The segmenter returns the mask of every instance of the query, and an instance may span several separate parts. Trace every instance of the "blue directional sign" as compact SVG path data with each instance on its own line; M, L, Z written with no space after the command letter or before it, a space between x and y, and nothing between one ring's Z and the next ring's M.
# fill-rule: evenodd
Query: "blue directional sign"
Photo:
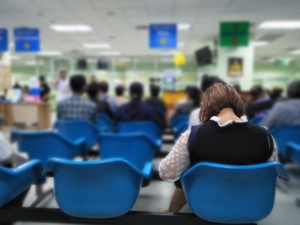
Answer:
M149 47L152 49L172 49L177 48L177 25L175 24L151 24L149 27Z
M14 29L15 47L15 51L18 52L39 52L40 50L40 34L39 29L31 28L17 28L19 29Z
M8 33L7 29L0 29L0 52L4 52L8 51Z

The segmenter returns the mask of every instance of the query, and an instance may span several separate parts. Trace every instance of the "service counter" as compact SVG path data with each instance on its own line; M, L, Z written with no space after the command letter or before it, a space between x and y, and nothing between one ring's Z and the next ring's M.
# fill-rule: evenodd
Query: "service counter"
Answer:
M13 127L17 124L20 124L28 126L37 125L38 130L49 129L51 126L51 111L50 104L46 103L33 104L29 103L0 103L0 114L2 114L5 118L5 126Z

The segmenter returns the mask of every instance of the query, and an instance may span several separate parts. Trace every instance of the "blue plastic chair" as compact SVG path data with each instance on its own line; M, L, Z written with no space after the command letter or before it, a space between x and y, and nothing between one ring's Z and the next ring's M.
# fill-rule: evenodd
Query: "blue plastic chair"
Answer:
M260 123L263 119L262 117L256 117L254 118L253 118L249 121L252 123L256 125L259 125Z
M188 124L189 119L189 115L179 115L175 117L171 120L171 127L173 128L177 126L177 125L182 123L186 123Z
M143 134L127 134L120 133L122 134L102 134L99 139L99 142L101 154L101 159L121 158L127 160L138 168L142 170L144 166L147 162L151 162L155 154L157 147L148 137Z
M0 166L0 207L6 204L12 200L40 179L42 175L42 166L38 160L34 160L16 168L7 168Z
M286 158L285 154L286 146L288 142L292 142L300 144L300 126L294 126L284 125L273 129L271 132L276 142L279 154L280 154L284 157L282 158Z
M109 218L121 216L130 210L133 206L139 193L144 178L149 179L152 169L152 163L147 163L142 172L127 161L120 159L89 161L82 162L59 159L50 159L47 165L47 172L51 172L54 177L55 196L58 204L62 211L71 216L85 218Z
M100 134L100 132L95 125L90 122L91 121L81 120L59 120L55 122L54 128L62 135L66 138L70 140L75 141L78 139L83 138L86 140L86 153L95 145Z
M286 157L285 159L293 162L300 165L300 144L296 144L296 143L289 142L286 147Z
M97 127L101 132L102 130L102 132L111 130L114 125L114 121L111 118L104 114L98 114L97 117Z
M161 138L162 134L162 130L159 129L153 122L149 121L140 121L142 122L136 121L132 121L134 122L120 122L118 123L116 128L117 132L122 133L142 133L148 136L156 145L158 149L160 149L162 142Z
M53 157L57 157L61 158L72 159L76 156L83 154L85 149L85 139L79 139L72 142L66 139L62 136L55 132L51 131L43 131L33 132L13 130L11 134L11 142L17 142L19 151L27 153L31 160L36 159L40 160L43 166L45 166L48 160Z
M210 222L235 224L250 223L256 222L263 219L269 215L272 210L274 202L276 182L278 176L285 178L289 177L280 163L276 162L270 162L256 165L238 166L203 162L196 165L182 174L181 181L186 198L193 212L199 217Z

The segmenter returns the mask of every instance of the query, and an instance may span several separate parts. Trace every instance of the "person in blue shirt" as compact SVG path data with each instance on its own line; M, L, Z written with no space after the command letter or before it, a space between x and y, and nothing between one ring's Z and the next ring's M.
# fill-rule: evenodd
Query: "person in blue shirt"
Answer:
M153 121L160 129L164 129L165 127L165 122L163 118L159 115L159 113L150 106L142 101L143 95L143 85L139 82L133 82L130 86L129 90L131 98L131 100L127 103L119 107L116 114L116 120L117 122L124 121Z

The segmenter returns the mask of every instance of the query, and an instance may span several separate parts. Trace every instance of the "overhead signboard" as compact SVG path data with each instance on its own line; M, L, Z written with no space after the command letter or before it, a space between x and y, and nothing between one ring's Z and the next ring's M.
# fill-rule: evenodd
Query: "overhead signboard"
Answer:
M221 22L220 24L219 39L219 43L221 47L237 47L248 46L249 44L249 22Z
M151 24L149 27L149 47L152 49L173 49L177 48L177 25L175 24Z
M40 34L39 29L33 28L19 28L14 30L15 50L17 52L39 52L40 50Z
M0 52L4 52L8 51L8 33L7 29L1 29L0 27Z

